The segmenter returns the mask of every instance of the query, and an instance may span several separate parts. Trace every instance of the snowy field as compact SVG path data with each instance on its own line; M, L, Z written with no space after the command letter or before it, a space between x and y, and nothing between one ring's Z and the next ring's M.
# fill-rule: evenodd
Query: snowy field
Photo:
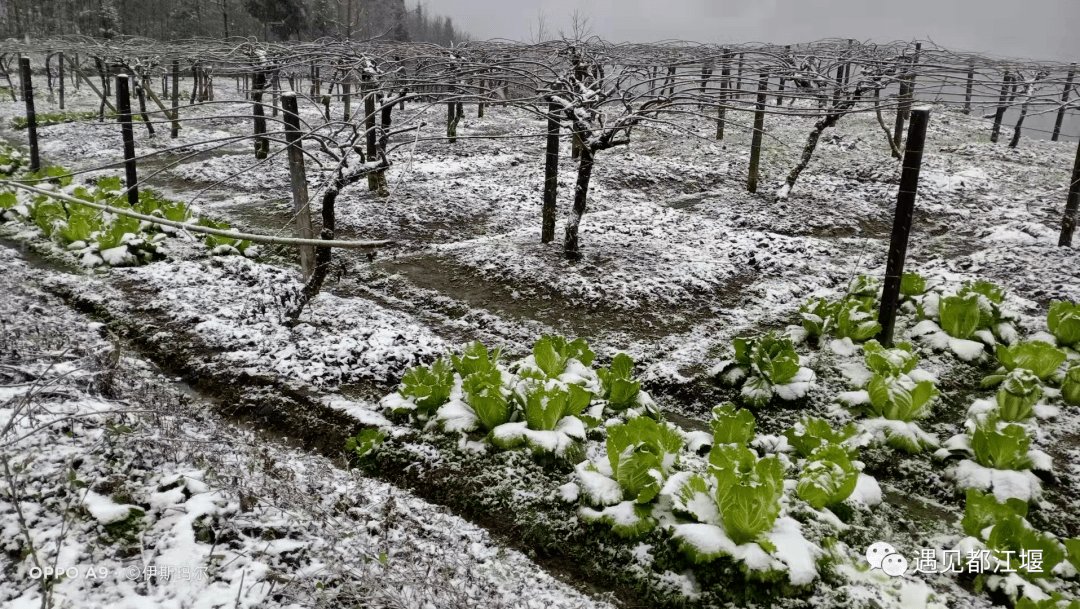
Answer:
M1080 590L1080 421L1069 392L1079 342L1047 323L1052 301L1080 302L1080 254L1056 245L1076 144L1023 139L1016 150L988 142L990 122L939 107L932 113L906 269L927 279L928 286L906 295L896 331L918 357L876 351L836 322L820 333L799 307L812 299L875 298L884 269L900 170L872 113L847 116L824 134L813 160L786 201L774 196L802 150L812 119L768 117L759 194L745 192L750 135L737 114L721 142L705 118L679 118L681 131L636 129L630 146L599 152L581 232L582 259L566 260L560 243L576 171L563 141L556 243L539 243L544 123L522 110L490 105L480 120L470 105L456 143L420 141L396 151L386 199L357 184L337 201L338 237L395 239L397 244L374 255L338 253L328 284L295 325L284 318L284 305L302 285L293 250L264 246L260 257L214 256L191 235L177 234L158 243L159 260L141 266L87 269L32 222L13 218L1 227L0 421L7 493L0 493L0 541L5 549L0 605L37 608L45 591L58 607L309 607L500 607L672 606L912 608L1051 607ZM261 165L250 152L248 121L214 116L246 112L241 105L197 104L180 110L189 119L177 140L136 127L137 149L141 178L162 197L252 232L291 235L288 166L280 153ZM495 386L528 402L533 374L546 374L552 392L583 386L598 399L542 432L515 420L489 423L464 371L422 385L449 391L431 412L403 376L475 341L502 349ZM988 413L1006 402L983 378L1057 356L1041 351L1021 365L997 349L1040 340L1063 358L1041 378L1006 379L1035 398L1010 419L1028 438L1011 463L980 464ZM40 128L43 163L81 172L74 183L123 172L100 167L121 159L117 124L90 121ZM775 525L744 541L713 486L733 454L752 454L752 488L767 486L763 463L779 464ZM1015 551L1044 550L1046 573L914 572L918 556ZM663 454L640 485L621 479L609 432L636 415L664 416L673 426L634 444ZM772 331L795 352L792 377L773 383L759 363L740 362L731 341ZM580 350L551 373L533 343L552 333L586 339L596 361ZM979 279L1002 289L979 294L972 329L958 337L947 308ZM826 420L843 455L831 461L804 448L805 416ZM809 489L817 466L847 471L843 498L818 503ZM865 553L874 542L888 542L912 567L901 577L871 567ZM615 379L619 352L630 356L641 392L621 407ZM10 126L22 106L1 101L0 141L22 147L25 133ZM330 158L313 149L307 175L314 200L329 175ZM433 124L419 137L437 137L444 108L411 105L396 122L422 115ZM46 589L30 573L47 564L80 569ZM206 567L199 577L144 575L149 565ZM747 434L745 416L712 409L730 399L754 414ZM97 108L86 90L69 95L69 109ZM376 450L343 450L346 438L374 438ZM889 387L880 407L874 382L880 364ZM973 516L971 488L994 505ZM217 99L236 99L231 80L223 81ZM934 394L920 411L913 386ZM320 109L308 105L302 117L317 125Z

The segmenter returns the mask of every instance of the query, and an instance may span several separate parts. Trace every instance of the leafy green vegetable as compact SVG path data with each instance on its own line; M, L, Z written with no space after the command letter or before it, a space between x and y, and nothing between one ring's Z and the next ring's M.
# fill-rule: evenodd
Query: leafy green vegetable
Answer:
M776 456L760 459L744 446L725 444L715 444L710 454L710 473L716 480L716 503L727 534L737 545L759 540L760 536L772 528L780 510L780 499L783 495L783 467Z
M966 297L960 296L953 296L942 299L939 305L939 312L942 329L950 336L961 339L969 339L979 327L980 319L979 298L977 294L973 294Z
M1016 498L1010 498L1003 504L998 502L994 496L975 489L967 489L966 494L965 514L961 522L965 534L983 540L983 531L1009 515L1027 516L1028 508L1027 502Z
M500 371L494 367L485 371L475 371L464 379L462 388L466 401L473 409L484 428L489 431L500 425L509 421L511 412L507 396L502 389L502 376ZM484 358L486 362L486 349Z
M555 336L545 335L533 345L533 352L536 364L550 379L559 376L565 368L567 360L574 358L586 366L591 366L594 356L584 339L579 338L569 343L563 336Z
M754 437L756 422L754 415L750 411L743 409L737 409L734 404L728 402L716 407L712 410L712 417L710 425L714 435L714 444L727 444L731 443L745 445Z
M1064 540L1063 545L1065 546L1067 553L1069 562L1080 572L1080 538L1072 538Z
M881 280L875 277L864 275L860 275L853 278L849 283L847 291L848 295L859 297L877 298L881 290Z
M871 402L866 408L869 415L899 421L907 422L926 417L929 413L933 399L939 395L939 391L930 381L926 380L915 383L906 377L886 376L875 374L869 383L867 389Z
M882 329L877 320L877 313L873 308L872 301L849 298L841 302L837 310L836 317L837 321L835 333L838 338L849 338L853 341L858 342L865 341L877 335Z
M634 364L633 360L625 354L620 353L615 356L610 367L598 369L597 374L602 383L604 399L608 400L610 406L616 410L623 410L634 405L640 391L641 383L630 379Z
M657 495L663 483L676 464L683 442L681 435L666 423L659 423L650 417L636 417L625 424L608 427L607 454L615 480L622 486L625 495L639 503L651 502Z
M836 306L832 304L825 298L818 298L809 301L800 306L800 316L802 320L802 326L807 331L810 336L817 337L821 336L830 330L835 322L835 314Z
M1080 304L1076 304L1066 301L1052 301L1050 307L1047 319L1048 328L1061 345L1072 346L1080 344Z
M901 278L900 293L902 296L909 297L923 295L927 290L927 282L925 278L917 273L903 273Z
M809 457L815 450L824 445L833 445L843 447L845 442L856 435L857 431L855 424L850 422L842 428L836 428L827 420L814 417L803 417L793 427L786 430L784 434L790 444L801 457ZM849 457L853 457L856 450L844 448L849 451Z
M559 420L565 416L575 416L581 413L591 400L592 394L577 384L563 384L553 380L545 382L535 379L525 379L518 386L524 386L524 395L517 395L523 406L527 428L535 430L554 430Z
M734 359L722 365L719 371L720 377L726 383L735 384L744 379L741 394L748 404L759 407L770 401L775 394L775 386L791 383L800 371L799 359L789 337L770 332L757 337L733 339Z
M1042 396L1042 389L1038 377L1030 371L1022 368L1018 368L1009 373L1000 387L996 395L998 408L997 412L1001 420L1008 421L1020 421L1025 420L1033 416L1033 407Z
M1080 406L1080 361L1074 360L1070 364L1066 371L1061 387L1061 395L1063 400L1068 404L1075 406Z
M808 459L799 477L796 489L799 497L806 501L815 509L819 510L825 507L837 505L849 497L856 487L859 472L852 464L845 450L834 444L827 444L814 450Z
M1024 570L1020 573L1029 578L1053 578L1051 571L1064 559L1065 555L1058 541L1035 530L1019 514L1003 514L994 526L987 540L987 548L993 551L996 558L1001 561L1016 560L1023 552L1040 551L1042 559L1042 571Z
M1004 470L1021 470L1030 469L1032 463L1028 455L1030 439L1025 428L1016 424L1001 425L996 415L992 414L977 424L971 440L971 446L977 462L985 467Z
M434 414L438 407L447 402L454 382L452 366L444 359L440 358L433 363L431 367L419 366L413 367L404 375L399 393L405 397L413 397L419 413L428 416Z
M1069 601L1062 596L1060 592L1054 591L1050 597L1039 601L1035 601L1025 596L1018 599L1013 609L1080 609L1080 600L1075 600Z
M996 355L1003 367L1008 371L1012 371L1016 369L1025 369L1031 371L1041 380L1045 380L1051 376L1066 359L1066 353L1043 341L1031 341L1023 343L1018 343L1008 347L1001 345L996 345Z
M97 244L100 251L115 248L123 244L124 236L128 234L135 235L139 234L139 228L140 224L139 220L125 216L116 216L116 218L110 226L105 230L100 232L97 237Z
M354 451L358 456L363 457L370 454L380 446L387 436L378 430L374 429L362 429L355 437L351 437L346 440L345 447L346 451Z
M461 356L451 355L454 368L463 379L474 373L487 373L495 370L500 354L500 348L496 348L493 354L489 357L488 349L478 341L474 341L466 346Z
M865 362L870 371L886 376L896 376L909 373L915 368L918 363L919 358L917 354L912 353L912 346L906 342L898 343L894 349L886 349L877 340L869 340L864 344Z

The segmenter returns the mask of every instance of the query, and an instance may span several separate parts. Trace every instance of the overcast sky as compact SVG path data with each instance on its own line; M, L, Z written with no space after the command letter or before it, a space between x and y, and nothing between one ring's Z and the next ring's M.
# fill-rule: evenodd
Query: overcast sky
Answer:
M527 39L540 11L546 15L549 30L569 29L569 15L576 9L590 18L594 33L610 41L649 41L679 39L713 43L764 42L787 44L837 37L879 42L929 38L940 45L966 51L978 51L1004 56L1080 62L1080 0L425 0L428 9L450 16L476 38ZM406 0L411 8L417 0Z

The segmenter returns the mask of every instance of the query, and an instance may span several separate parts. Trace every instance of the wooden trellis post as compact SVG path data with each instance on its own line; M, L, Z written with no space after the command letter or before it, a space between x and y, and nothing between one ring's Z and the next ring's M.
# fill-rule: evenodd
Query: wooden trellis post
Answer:
M1062 223L1062 228L1059 239L1058 246L1071 246L1077 220L1077 211L1080 206L1080 141L1078 141L1078 145L1076 157L1074 164L1067 201Z
M65 109L65 99L64 58L64 52L62 51L58 53L58 82L59 104L60 111Z
M768 73L762 73L759 78L757 99L752 140L747 189L751 193L756 193L759 179L759 165L764 122L765 107L767 103Z
M891 347L906 253L912 221L927 127L930 111L926 107L912 110L906 146L889 251L881 304L878 320L882 327L878 340L887 347Z
M118 121L121 125L125 171L125 184L127 191L128 202L132 207L136 207L139 200L132 121L130 91L128 74L116 74L116 94L118 114Z
M29 164L29 170L34 173L40 169L40 162L37 132L37 121L34 103L30 59L26 57L20 57L20 77L23 97L25 104L30 159Z
M1057 141L1059 137L1064 117L1072 86L1075 73L1076 64L1072 63L1069 70L1061 99L1062 105L1057 114L1055 124L1052 135L1051 141Z
M1011 76L1010 72L1006 70L1003 77L1003 81L1000 93L999 104L997 109L990 139L993 144L998 141L1001 126L1007 106Z
M310 210L308 200L308 192L301 138L300 122L296 97L294 91L281 95L281 100L286 130L291 185L297 229L297 236L304 239L314 239ZM299 246L301 268L305 283L310 277L314 268L315 251L313 246Z
M974 61L970 61L967 76L964 108L963 113L969 115L971 112L971 105L974 77Z
M179 60L174 59L171 66L172 88L171 94L172 120L170 138L177 138L180 127L178 119L179 95Z
M726 120L726 101L730 84L730 54L726 47L723 51L721 60L722 62L720 90L720 102L717 107L717 121L716 140L723 140Z

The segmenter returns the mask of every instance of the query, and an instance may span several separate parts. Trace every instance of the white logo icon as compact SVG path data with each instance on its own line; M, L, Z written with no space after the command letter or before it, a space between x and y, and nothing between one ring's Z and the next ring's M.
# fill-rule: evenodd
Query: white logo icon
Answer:
M882 567L882 563L885 557L897 553L896 549L891 545L885 542L874 542L866 551L866 558L872 569L877 569Z
M885 557L881 565L881 569L888 575L894 577L902 576L906 573L908 565L906 558L897 553L893 553Z

